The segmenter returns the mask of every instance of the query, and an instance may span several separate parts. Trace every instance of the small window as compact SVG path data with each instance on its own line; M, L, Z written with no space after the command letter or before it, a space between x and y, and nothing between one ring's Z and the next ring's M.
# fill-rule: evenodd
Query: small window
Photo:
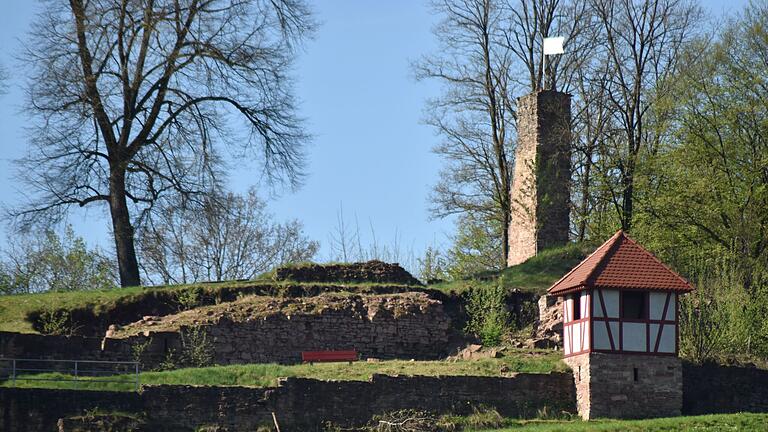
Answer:
M622 314L621 318L628 319L646 319L647 315L646 305L647 305L647 292L629 291L624 291L622 294Z
M635 382L637 382L639 378L639 373L638 368L633 368L633 378Z
M581 298L580 294L577 294L573 296L573 320L577 320L581 319L582 316L581 311Z

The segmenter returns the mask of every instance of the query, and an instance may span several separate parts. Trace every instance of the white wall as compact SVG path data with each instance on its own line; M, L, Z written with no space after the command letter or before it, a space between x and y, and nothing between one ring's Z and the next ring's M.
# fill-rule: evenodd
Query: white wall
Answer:
M604 289L602 290L594 290L592 298L593 309L595 317L603 317L603 313L600 301L600 294L601 292L604 301L607 315L610 318L619 318L619 290L608 290Z
M632 323L624 322L622 325L622 342L623 350L628 351L647 351L647 342L646 323Z

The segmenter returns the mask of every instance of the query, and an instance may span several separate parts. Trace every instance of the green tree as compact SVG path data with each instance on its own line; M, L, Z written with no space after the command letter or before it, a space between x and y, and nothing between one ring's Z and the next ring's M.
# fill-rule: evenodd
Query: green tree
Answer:
M447 253L447 274L454 279L473 276L486 271L501 270L503 265L502 252L498 247L498 243L501 239L496 228L496 224L470 215L464 215L458 219L452 246Z
M479 337L484 345L491 346L499 345L505 336L511 329L509 312L506 305L506 290L501 277L497 284L480 286L471 288L466 294L468 298L466 308L469 319L464 330Z
M82 238L75 235L71 227L67 226L62 236L51 230L15 241L4 251L4 256L0 266L0 289L7 294L27 293L49 291L66 291L107 289L115 287L115 270L111 259L98 249L89 249Z
M448 264L446 255L435 247L430 246L425 250L423 258L418 258L419 270L419 276L423 283L430 283L430 281L443 280L449 277L446 268Z
M644 187L644 214L640 216L643 236L656 243L655 248L682 264L703 250L711 254L737 253L746 272L745 283L748 287L754 279L748 275L768 263L768 5L754 3L738 18L729 23L715 43L700 42L686 53L681 63L691 65L674 78L674 92L667 102L671 117L669 139L654 157L647 160L644 168L650 181Z

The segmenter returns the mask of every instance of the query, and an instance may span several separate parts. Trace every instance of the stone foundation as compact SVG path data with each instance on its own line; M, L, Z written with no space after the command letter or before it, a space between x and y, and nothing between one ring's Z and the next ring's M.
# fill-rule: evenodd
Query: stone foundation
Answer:
M681 416L683 393L682 366L680 358L672 356L657 356L633 354L613 354L591 353L566 358L565 362L572 368L576 389L578 413L585 420L597 418L644 418Z

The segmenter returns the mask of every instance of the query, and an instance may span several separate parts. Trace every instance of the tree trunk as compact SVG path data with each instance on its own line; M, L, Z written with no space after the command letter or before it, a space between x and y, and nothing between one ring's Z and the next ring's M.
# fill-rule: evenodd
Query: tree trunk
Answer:
M592 151L591 146L590 145L585 153L585 164L582 187L581 208L581 220L579 221L577 238L580 243L586 239L587 219L589 211L589 197L590 189L591 169Z
M633 214L633 196L634 184L633 173L626 173L623 178L622 209L623 214L621 220L623 231L628 232L631 230Z
M129 211L127 205L125 185L125 176L123 172L117 171L113 171L110 176L110 210L117 257L119 270L120 281L121 287L138 286L141 284L139 271L134 242L134 231L130 219Z
M504 210L502 233L502 250L503 252L502 257L503 261L501 267L502 269L507 267L508 258L509 254L509 229L511 221L510 208Z

